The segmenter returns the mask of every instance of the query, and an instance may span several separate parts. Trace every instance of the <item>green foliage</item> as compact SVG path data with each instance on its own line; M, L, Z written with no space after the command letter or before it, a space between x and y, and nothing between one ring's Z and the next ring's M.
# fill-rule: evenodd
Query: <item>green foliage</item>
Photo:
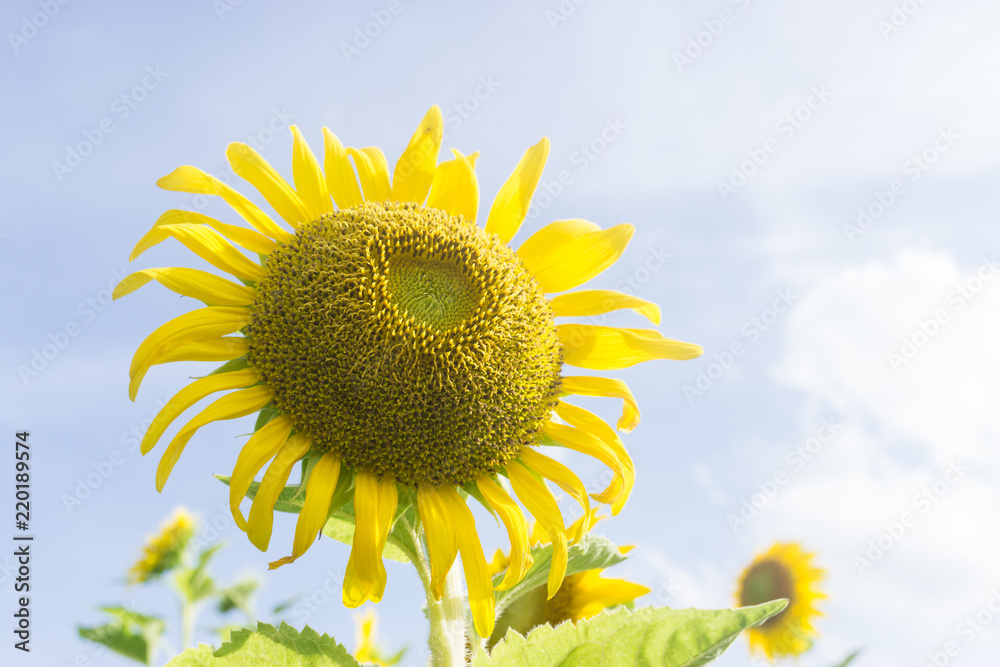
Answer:
M230 640L217 649L204 645L187 650L169 662L167 667L222 667L226 666L261 667L280 665L288 667L359 667L359 663L352 657L345 647L326 635L320 635L307 626L301 633L284 623L277 628L264 623L259 623L256 630L240 630L232 633Z
M245 579L229 586L219 591L219 599L217 608L220 613L227 613L235 609L239 609L249 617L253 617L254 613L251 601L253 595L259 586L259 582L254 579Z
M114 617L115 621L96 627L77 627L79 637L105 646L115 652L144 664L151 664L155 647L163 633L165 625L162 619L133 612L117 606L107 606L99 608Z
M195 567L183 567L178 569L175 574L175 583L180 594L190 603L194 603L211 595L216 592L215 583L208 571L208 565L211 559L222 545L217 544L200 552Z
M787 601L781 600L740 609L714 611L690 609L682 610L646 607L632 612L622 609L576 623L566 622L554 628L548 625L538 626L526 638L512 631L495 646L489 656L481 647L473 658L472 667L570 667L596 665L607 667L633 665L659 665L665 667L698 667L716 659L743 630L758 625L785 608Z
M591 569L611 567L627 559L621 552L618 547L602 536L587 533L575 544L569 547L566 576ZM536 546L531 549L533 564L524 577L517 585L505 591L496 591L496 613L498 617L505 607L513 603L517 598L531 590L546 583L552 560L553 548L551 544ZM494 577L493 584L497 585L503 578L503 572Z

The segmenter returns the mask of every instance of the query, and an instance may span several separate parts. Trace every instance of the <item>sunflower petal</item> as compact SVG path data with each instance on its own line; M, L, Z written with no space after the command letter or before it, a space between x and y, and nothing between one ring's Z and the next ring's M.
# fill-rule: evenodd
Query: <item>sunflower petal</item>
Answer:
M367 147L359 149L350 147L346 149L348 154L354 161L366 201L380 202L389 199L391 191L387 162L385 156L378 147Z
M591 222L589 231L581 220L564 220L554 222L541 229L524 242L517 251L526 268L536 278L545 293L564 291L578 286L593 278L617 261L626 247L634 231L634 226L627 224L621 224L605 230L597 229Z
M532 562L529 546L526 520L520 508L501 486L487 475L481 475L476 481L478 489L503 522L506 528L511 546L509 561L503 564L507 571L496 590L507 590L522 580Z
M639 424L640 415L636 401L631 391L625 382L619 379L582 376L567 376L562 378L562 392L567 395L579 395L618 398L623 399L623 412L617 423L617 429L626 432L630 432Z
M227 147L226 155L234 172L252 184L281 217L295 228L311 219L310 213L297 194L292 188L254 148L239 142L234 142Z
M428 207L442 210L453 216L463 216L466 220L475 223L479 202L479 188L472 160L456 149L452 149L455 159L441 163L436 170L427 203Z
M140 450L143 456L152 450L156 443L173 421L185 411L204 398L219 391L241 389L255 385L260 381L256 373L252 368L225 373L211 375L198 379L184 387L167 402L150 423L141 441Z
M377 481L374 474L366 470L361 470L356 474L354 495L355 527L352 548L344 578L343 599L346 606L356 607L368 600L378 603L383 595L386 582L386 575L382 555L395 512L398 497L394 478Z
M240 452L233 470L229 485L230 506L233 517L239 528L245 532L247 528L247 523L239 507L257 474L269 460L273 458L288 439L292 429L292 419L286 415L279 415L266 423L252 435Z
M588 369L599 370L621 369L655 359L687 360L700 356L704 350L698 345L665 338L656 330L632 329L576 324L561 324L556 327L557 333L564 346L564 363Z
M396 164L393 173L390 199L397 202L413 202L422 205L427 198L434 176L443 133L443 116L440 108L435 104L425 115Z
M131 293L151 280L155 280L176 293L203 301L208 305L225 306L247 306L253 303L256 293L252 288L234 283L214 274L199 270L181 267L167 267L142 270L128 275L119 282L113 293L113 300Z
M263 254L270 254L276 246L276 242L268 236L249 228L223 223L209 216L197 212L172 209L162 213L153 226L181 224L201 224L206 225L214 229L231 241L252 252Z
M139 240L128 260L132 261L149 248L171 237L175 238L197 255L214 266L244 280L257 281L264 275L262 267L242 253L218 232L206 225L186 224L161 224L153 227Z
M540 141L525 152L514 171L498 192L492 204L485 228L487 232L496 234L504 243L508 243L518 231L528 211L547 158L550 144L547 137L543 137Z
M659 325L661 316L659 307L653 303L632 295L612 290L581 290L560 295L553 298L550 303L555 316L588 316L599 315L618 310L628 308L650 320L655 325Z
M238 331L248 323L250 312L249 308L237 307L212 306L192 311L179 316L165 323L152 332L138 347L133 357L129 371L131 380L129 390L131 400L135 400L139 385L147 370L153 365L160 363L160 357L174 348L190 343L201 342Z
M170 174L159 179L156 184L166 190L219 196L258 231L274 240L284 242L290 241L293 237L279 226L257 206L244 196L220 180L192 166L183 166L176 169Z
M468 590L468 596L476 632L481 637L488 637L493 633L495 619L494 608L494 594L489 571L477 531L473 514L465 502L452 486L443 486L438 489L440 499L447 518L453 527L462 561Z
M545 455L530 447L523 447L519 454L520 461L527 467L555 484L568 494L580 505L584 512L580 522L574 524L573 542L577 541L589 530L591 511L589 499L585 486L576 474L566 466L552 458Z
M568 560L568 552L565 525L557 504L551 493L540 480L535 478L527 468L515 461L506 467L513 488L518 498L535 518L547 534L553 545L553 556L547 582L547 598L551 599L559 589L564 578Z
M257 385L228 394L214 401L191 420L177 433L167 447L159 463L156 476L156 486L158 492L162 491L166 481L188 442L197 430L208 423L242 417L262 409L272 399L273 391L265 385Z
M354 169L343 145L340 141L328 128L323 127L325 153L324 164L327 186L337 206L342 209L354 207L360 205L364 200L360 191Z
M309 220L315 219L326 213L332 212L333 208L324 174L317 159L308 145L297 126L291 124L290 129L293 135L293 177L297 194L309 213Z
M596 415L578 406L559 401L555 409L556 414L570 425L587 432L599 438L611 449L622 466L623 489L621 494L616 501L612 503L612 514L617 515L627 500L634 485L635 473L635 466L624 444L612 428Z
M417 490L418 510L425 532L431 569L431 589L435 599L440 599L443 593L445 580L453 564L458 552L458 542L452 525L449 521L437 488L429 484L419 484Z
M274 506L281 492L286 485L292 469L308 452L312 445L312 438L304 434L300 433L291 436L281 447L266 470L252 503L247 522L246 532L251 543L263 552L268 548L273 526Z
M179 361L227 361L236 359L246 354L249 348L248 339L241 337L220 337L207 340L189 343L173 348L157 357L153 365Z
M557 444L598 459L611 470L614 476L610 485L602 492L593 496L599 502L613 504L612 510L619 503L625 503L622 499L627 485L627 467L618 457L612 446L606 443L597 436L585 430L563 424L548 422L543 425L542 432Z

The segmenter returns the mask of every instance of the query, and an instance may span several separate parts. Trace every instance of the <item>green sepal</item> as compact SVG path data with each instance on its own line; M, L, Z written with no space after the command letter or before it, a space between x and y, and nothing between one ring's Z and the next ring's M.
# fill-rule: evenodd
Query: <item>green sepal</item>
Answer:
M756 606L732 610L705 610L644 607L632 612L623 608L575 623L567 622L555 627L543 625L530 632L527 638L511 630L497 643L488 655L480 646L472 659L472 667L582 667L592 665L618 666L633 665L659 665L665 667L700 667L718 658L743 630L759 625L785 608L788 600L779 600Z
M218 374L243 370L249 367L249 363L246 354L238 358L230 360L221 365L211 372L209 376Z
M255 433L272 419L280 414L280 411L271 402L259 411L257 419L255 423L254 430Z
M95 627L77 627L77 632L81 638L100 644L123 656L144 664L151 664L155 648L166 626L162 619L127 610L119 606L106 606L99 609L116 618L113 622Z
M300 632L282 622L278 629L266 623L258 623L256 630L243 629L231 632L229 641L224 642L218 650L203 644L193 649L188 649L167 663L167 667L205 667L282 665L286 667L361 667L344 646L328 635L320 635L307 626Z

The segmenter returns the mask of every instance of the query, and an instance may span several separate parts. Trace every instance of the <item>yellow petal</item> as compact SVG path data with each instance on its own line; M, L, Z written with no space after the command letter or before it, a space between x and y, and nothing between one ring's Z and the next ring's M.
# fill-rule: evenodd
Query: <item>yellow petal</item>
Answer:
M186 313L167 322L156 329L140 344L135 353L129 370L130 378L130 398L134 400L142 379L149 368L159 362L159 357L174 348L190 343L199 342L236 332L248 323L250 312L249 308L236 307L210 306Z
M532 562L529 547L526 520L520 508L501 486L488 476L482 475L476 479L477 486L483 496L504 523L511 546L509 565L505 556L501 567L491 568L497 571L505 567L507 571L497 590L507 590L523 579ZM494 565L498 564L495 557Z
M236 371L207 376L196 380L183 388L168 401L151 422L141 441L140 450L143 455L149 452L172 422L185 411L198 402L213 393L221 391L246 388L258 383L259 379L255 371L250 369Z
M589 500L585 486L576 474L563 464L545 455L530 447L523 447L519 454L520 461L527 467L558 486L578 503L584 511L582 521L574 524L575 528L573 538L574 542L590 529L589 519L591 512Z
M170 174L159 179L156 184L166 190L219 196L258 231L275 240L282 242L289 242L293 237L279 226L257 206L244 196L220 180L192 166L181 166Z
M234 172L252 184L281 217L294 227L310 220L310 213L294 190L276 170L253 148L240 142L234 142L227 147L226 155Z
M153 227L141 238L131 253L130 262L146 250L168 238L175 238L200 257L218 268L244 280L257 281L264 275L262 267L242 253L218 232L208 226L193 224L181 224L171 225L161 224Z
M587 431L571 426L548 422L543 425L542 432L558 444L598 459L610 469L614 476L611 483L605 491L592 496L600 502L610 504L623 503L622 497L625 492L627 469L625 464L620 460L612 447L595 435Z
M220 337L181 345L159 355L152 365L154 365L178 361L224 361L236 359L248 353L248 342L246 338L240 337Z
M456 149L452 149L455 159L441 163L436 170L427 203L428 207L442 210L453 216L462 216L470 222L475 222L479 203L479 190L472 160Z
M437 488L429 484L419 484L417 490L418 510L425 532L431 569L431 590L436 600L442 597L446 577L458 553L458 542Z
M378 603L384 594L386 575L382 554L397 506L397 492L395 479L384 479L378 482L371 471L359 470L355 478L354 504L355 518L355 528L349 560L345 573L343 588L343 599L346 606L355 607L368 600Z
M487 232L495 233L505 244L514 237L521 225L529 209L533 195L538 183L549 152L549 140L544 136L539 142L526 151L512 174L500 189L492 204L485 228Z
M262 469L266 462L273 458L288 439L292 429L292 419L286 415L279 415L269 421L254 433L242 449L233 470L229 485L231 513L240 530L247 531L247 523L243 516L240 506L258 472Z
M467 585L469 602L476 631L480 637L488 637L493 633L495 619L494 608L494 594L489 571L477 531L473 514L456 490L450 486L443 486L438 489L439 496L446 515L453 528L462 560Z
M433 180L443 133L443 117L439 107L435 104L425 115L396 164L394 170L391 189L391 200L398 202L412 202L422 205L426 199Z
M583 620L597 615L606 608L629 603L637 598L650 593L650 588L620 579L606 579L600 576L600 570L595 569L572 575L577 577L573 598L575 611L573 620Z
M253 303L256 293L252 288L232 282L214 274L199 270L181 267L147 269L133 273L123 278L115 288L112 299L117 299L130 293L152 280L156 280L169 289L179 294L197 299L209 305L224 306L247 306Z
M630 432L639 424L640 415L635 398L625 382L619 379L581 376L567 376L562 378L562 392L567 395L580 395L619 398L623 399L623 412L617 423L617 428L625 432Z
M648 319L656 326L660 323L660 311L657 305L635 296L611 290L581 290L560 295L553 298L550 303L555 316L588 316L599 315L617 310L628 308Z
M515 461L506 467L513 488L518 498L529 512L535 517L539 525L544 529L553 545L553 555L547 583L547 598L551 599L559 589L564 577L568 560L568 550L564 522L556 501L542 481L538 479L525 467Z
M339 140L327 127L323 128L325 152L324 166L328 190L332 195L337 207L343 209L357 206L364 201L353 168L343 145Z
M564 363L575 366L597 370L621 369L640 363L656 359L688 360L700 356L704 350L698 345L665 338L658 331L643 329L629 329L577 324L562 324L555 327L563 344Z
M262 551L266 551L272 534L274 505L288 481L292 468L307 454L312 445L312 437L299 433L290 437L281 447L267 468L252 503L247 522L247 535L252 544Z
M579 286L596 276L614 263L622 254L633 234L634 226L627 224L621 224L606 230L597 229L595 225L578 220L564 220L551 223L534 234L521 245L517 252L527 269L536 279L546 293L564 291Z
M263 254L270 254L277 245L275 241L260 232L244 227L223 223L209 216L196 212L172 209L162 213L153 226L181 224L203 224L213 228L229 240L252 252Z
M367 147L359 149L348 147L347 152L354 161L366 201L382 202L388 199L391 191L386 157L378 147Z
M333 208L322 168L296 125L291 125L290 129L293 135L293 176L297 194L308 211L309 219L313 220L319 218L322 214L332 212Z
M157 491L162 491L166 481L188 442L197 430L208 423L242 417L262 409L272 399L273 391L265 385L257 385L228 394L218 399L205 408L182 428L168 445L159 463L156 476Z
M611 448L622 467L623 490L621 494L612 504L612 514L617 515L624 505L634 485L635 473L634 464L622 441L610 426L596 415L580 407L559 401L555 410L557 415L571 425L598 437Z

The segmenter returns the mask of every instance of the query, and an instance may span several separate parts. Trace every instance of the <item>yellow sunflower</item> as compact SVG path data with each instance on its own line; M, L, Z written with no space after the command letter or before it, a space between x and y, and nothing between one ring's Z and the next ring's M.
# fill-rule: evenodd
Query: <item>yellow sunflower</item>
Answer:
M119 298L152 280L206 305L163 324L141 343L130 366L132 399L150 367L170 361L228 361L222 368L189 384L167 403L146 433L140 449L147 454L177 417L208 395L228 391L188 421L168 443L157 470L156 485L160 490L194 432L208 423L264 411L271 418L253 434L237 458L230 485L231 513L254 545L264 551L271 536L274 505L295 464L308 456L305 498L290 555L271 565L289 563L307 550L326 521L338 479L349 478L356 526L342 593L346 606L381 600L387 578L381 556L401 494L414 494L429 553L433 593L439 598L457 553L461 553L476 629L483 637L492 633L494 596L473 516L459 488L479 497L504 522L511 544L511 563L500 588L514 586L529 566L526 519L497 476L507 477L514 493L556 547L547 595L556 595L566 565L567 531L546 479L564 489L589 512L588 492L572 471L542 451L561 446L598 458L614 472L613 482L593 498L620 512L633 485L634 467L617 433L597 416L562 399L571 395L614 397L625 402L618 430L631 431L640 419L635 400L623 380L562 374L563 364L593 370L615 370L653 359L690 359L702 353L698 346L664 338L655 330L566 323L562 319L630 309L658 324L659 308L644 299L610 290L572 290L615 263L634 232L629 224L604 229L581 219L553 221L512 250L508 245L523 221L549 151L547 138L528 149L492 203L484 227L476 225L479 197L474 153L437 163L444 120L436 105L425 116L390 174L385 156L378 147L347 148L325 127L323 165L293 126L293 185L288 183L250 146L233 142L226 153L234 172L254 186L290 229L286 229L233 188L195 167L183 166L156 182L163 189L219 196L250 226L228 224L196 212L168 210L138 243L130 258L171 237L238 282L188 267L147 269L128 275L114 291ZM239 506L255 475L270 461L246 519Z
M180 564L184 550L194 534L195 518L185 508L181 507L176 509L170 517L162 523L157 533L149 537L143 548L143 555L131 567L128 574L129 583L143 583L155 579Z
M355 616L356 633L354 658L359 662L376 664L385 667L390 667L398 663L401 659L405 649L392 656L385 657L376 642L378 620L374 611L368 609L367 613Z
M741 575L736 596L738 606L754 605L784 598L789 600L788 607L758 627L748 630L751 650L763 652L769 659L800 655L810 648L816 631L812 624L814 618L823 614L816 608L816 602L827 597L818 587L826 572L811 565L815 554L806 553L798 543L776 543L766 552L757 556Z
M557 593L549 599L545 587L540 587L527 591L501 613L488 643L489 650L506 635L508 627L525 636L534 627L544 624L555 626L566 621L576 622L595 616L605 609L629 603L651 591L647 587L621 579L606 579L601 576L603 569L597 568L565 576ZM495 574L501 572L509 566L509 558L501 549L494 554L491 568ZM530 544L542 544L547 541L536 523L530 538ZM570 529L571 534L583 528L585 517L581 517ZM592 515L588 522L591 529L599 518ZM631 550L632 546L623 546L619 551L626 553Z

